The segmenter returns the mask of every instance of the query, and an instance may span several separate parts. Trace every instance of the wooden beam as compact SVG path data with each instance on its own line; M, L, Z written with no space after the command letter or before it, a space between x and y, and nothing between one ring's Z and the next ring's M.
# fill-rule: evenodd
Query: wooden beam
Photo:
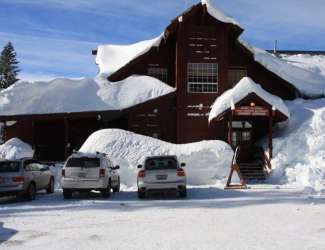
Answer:
M269 159L271 160L273 156L273 112L274 111L270 110L269 121Z

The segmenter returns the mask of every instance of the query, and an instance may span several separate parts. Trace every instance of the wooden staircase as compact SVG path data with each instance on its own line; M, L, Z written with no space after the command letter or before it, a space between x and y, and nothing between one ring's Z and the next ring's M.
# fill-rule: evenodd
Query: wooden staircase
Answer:
M247 188L247 183L261 182L265 181L267 176L271 171L271 164L269 159L262 148L254 147L256 148L251 149L251 153L253 152L253 154L248 154L244 151L244 157L241 157L241 149L237 146L232 162L231 169L225 189ZM234 185L231 184L232 177L234 172L237 172L240 180L240 184Z

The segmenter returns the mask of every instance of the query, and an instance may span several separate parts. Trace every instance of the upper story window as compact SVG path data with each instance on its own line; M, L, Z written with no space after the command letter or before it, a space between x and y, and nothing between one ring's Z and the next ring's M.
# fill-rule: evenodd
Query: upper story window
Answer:
M229 86L230 86L234 87L242 78L247 76L247 69L243 68L232 68L228 70L228 82Z
M216 63L188 63L188 92L193 93L217 93L218 91L218 64Z
M168 72L167 68L153 67L149 68L148 69L148 75L158 79L161 81L165 83L168 83Z

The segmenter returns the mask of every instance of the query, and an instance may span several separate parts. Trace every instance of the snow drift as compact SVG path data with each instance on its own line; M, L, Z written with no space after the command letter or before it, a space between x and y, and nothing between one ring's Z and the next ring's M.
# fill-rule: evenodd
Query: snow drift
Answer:
M305 186L317 191L325 190L325 99L311 100L304 100L298 99L298 100L287 102L291 114L291 118L286 129L281 128L275 135L274 142L274 158L272 162L273 167L275 168L271 176L270 181L276 183L287 184L305 188Z
M32 158L34 154L34 152L31 146L17 138L12 138L0 146L0 159L13 160L25 158L25 157Z
M0 115L7 115L42 114L94 111L121 110L173 92L176 90L157 79L147 76L132 76L120 82L113 83L106 80L104 76L98 76L94 78L85 78L77 80L65 79L58 79L48 82L19 82L8 88L0 92Z
M79 152L88 153L102 152L107 154L116 164L120 165L121 182L129 187L134 187L136 184L137 165L142 163L147 156L158 155L177 155L180 161L187 163L186 170L188 177L188 183L193 185L210 184L215 184L217 179L223 179L228 175L233 154L231 147L223 141L205 141L181 145L169 143L149 137L140 135L134 133L116 129L107 129L95 132L89 137L81 148Z

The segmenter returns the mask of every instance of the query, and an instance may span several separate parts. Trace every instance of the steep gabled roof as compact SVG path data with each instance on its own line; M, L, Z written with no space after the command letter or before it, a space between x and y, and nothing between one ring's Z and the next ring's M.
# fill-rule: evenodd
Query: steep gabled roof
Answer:
M290 116L288 109L282 100L282 99L277 96L273 95L266 91L259 85L255 83L252 79L248 77L244 77L235 87L229 90L224 93L219 97L217 99L213 105L209 117L209 121L214 120L212 119L218 118L226 111L230 109L234 109L237 103L238 103L246 97L253 93L254 94L267 103L286 117L289 118Z
M242 33L243 29L237 21L217 8L210 0L203 0L198 4L194 5L172 20L170 24L166 28L162 34L155 38L150 40L143 41L136 43L128 45L99 45L97 49L94 53L96 56L96 62L98 65L100 74L104 74L110 76L115 73L116 73L126 66L132 63L132 62L148 52L155 47L159 47L162 40L166 39L174 33L178 28L179 23L184 21L189 18L194 14L201 10L201 8L206 8L206 10L212 17L221 22L231 24L234 28L238 36Z

